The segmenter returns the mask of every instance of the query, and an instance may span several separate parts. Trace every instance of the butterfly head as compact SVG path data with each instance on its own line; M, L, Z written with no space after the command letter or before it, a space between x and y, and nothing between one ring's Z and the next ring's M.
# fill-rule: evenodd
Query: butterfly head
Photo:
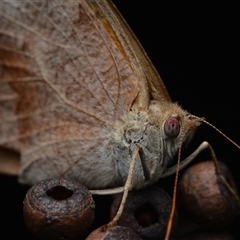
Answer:
M164 147L167 151L171 158L175 154L177 150L182 144L185 145L191 140L196 130L200 125L202 121L202 118L197 118L181 108L178 104L174 103L167 103L161 104L154 100L150 105L149 109L151 117L150 118L152 122L151 124L156 124L159 126L162 139L165 146Z

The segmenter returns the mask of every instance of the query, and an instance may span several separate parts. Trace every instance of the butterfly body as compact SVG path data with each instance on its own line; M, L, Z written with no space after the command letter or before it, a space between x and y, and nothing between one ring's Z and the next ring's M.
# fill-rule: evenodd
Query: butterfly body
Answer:
M161 79L132 32L110 1L67 1L13 2L1 1L0 49L1 53L0 67L0 145L21 152L21 163L18 173L20 183L33 184L50 177L62 177L75 179L91 189L99 189L123 186L127 178L133 151L138 146L141 150L138 155L133 178L133 188L141 188L156 181L167 172L169 162L177 152L181 142L188 142L199 125L199 120L190 118L188 113L172 102Z

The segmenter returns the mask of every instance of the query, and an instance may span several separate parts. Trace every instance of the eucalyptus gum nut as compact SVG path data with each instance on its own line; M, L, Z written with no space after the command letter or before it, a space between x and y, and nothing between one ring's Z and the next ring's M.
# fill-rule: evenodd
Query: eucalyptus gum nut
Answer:
M163 190L159 188L155 187L150 187L148 188L129 192L127 200L124 207L123 213L118 221L118 225L129 227L133 229L138 235L144 239L161 239L165 237L167 223L168 223L171 206L172 201L168 194ZM111 206L110 216L111 220L115 215L118 209L122 197L119 193L114 199ZM176 225L177 215L175 215L174 222L174 228Z
M229 225L235 218L239 213L239 200L237 194L236 188L230 172L224 163L218 162L221 174L232 188L235 193L231 194L228 188L223 183L220 178L216 173L216 169L213 161L205 161L194 165L189 168L185 170L179 182L178 193L178 200L179 204L186 212L191 219L198 224L204 227L211 228L218 228Z
M85 236L94 220L95 209L95 205L91 194L86 187L75 181L62 179L55 179L51 179L42 181L30 188L25 197L23 205L23 211L25 223L30 232L38 239L50 240L57 239L80 239Z
M143 239L139 237L131 228L122 226L115 226L103 232L101 227L97 229L90 233L86 240L139 240Z

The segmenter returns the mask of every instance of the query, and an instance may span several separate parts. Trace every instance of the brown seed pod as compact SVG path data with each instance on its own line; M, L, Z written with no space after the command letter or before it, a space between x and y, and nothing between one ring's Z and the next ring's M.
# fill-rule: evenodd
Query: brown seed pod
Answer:
M103 232L101 227L93 231L86 239L87 240L141 240L141 239L131 228L122 226L115 226Z
M136 191L131 191L128 196L126 204L125 204L123 213L118 221L118 225L130 227L143 239L161 239L165 236L166 228L169 217L171 206L172 201L168 194L163 190L155 187L148 188ZM114 217L118 209L118 207L122 197L122 195L118 195L114 200L111 207L111 219ZM176 226L176 217L174 222Z
M48 239L80 239L85 236L94 219L94 213L95 205L91 195L87 188L75 181L60 179L51 179L47 180L44 180L30 188L24 200L23 210L26 227L32 232L32 234L39 239L47 240Z
M240 210L239 199L236 192L236 188L230 172L224 163L219 162L219 174L213 161L206 161L194 165L187 169L180 180L178 189L179 197L178 195L179 204L186 212L193 221L204 227L211 228L219 228L230 224L239 213Z

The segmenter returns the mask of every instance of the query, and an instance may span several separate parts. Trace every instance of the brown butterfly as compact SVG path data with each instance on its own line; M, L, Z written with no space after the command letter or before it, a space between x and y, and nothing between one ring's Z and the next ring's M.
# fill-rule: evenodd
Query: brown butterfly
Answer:
M160 178L175 172L173 168L169 169L168 164L179 148L181 141L188 143L200 121L171 101L162 81L132 32L110 1L72 1L10 2L6 1L1 3L1 90L1 105L0 145L21 152L21 163L19 171L19 179L21 183L33 184L47 178L60 176L77 180L91 189L99 189L123 186L127 178L133 151L137 145L141 148L134 172L132 187L139 188L153 183Z
M187 144L200 124L203 120L193 116L176 104L172 102L160 77L137 40L111 1L80 1L14 1L0 1L0 145L6 148L15 150L21 154L21 164L16 164L14 156L0 159L0 168L1 172L18 173L20 183L32 184L51 177L61 177L75 179L91 189L104 189L124 186L130 172L132 173L131 186L136 189L152 184L160 178L176 173L176 165L172 167L167 166L181 146ZM205 141L198 149L180 164L181 169L201 151L209 146ZM133 171L129 171L130 165L135 160Z

